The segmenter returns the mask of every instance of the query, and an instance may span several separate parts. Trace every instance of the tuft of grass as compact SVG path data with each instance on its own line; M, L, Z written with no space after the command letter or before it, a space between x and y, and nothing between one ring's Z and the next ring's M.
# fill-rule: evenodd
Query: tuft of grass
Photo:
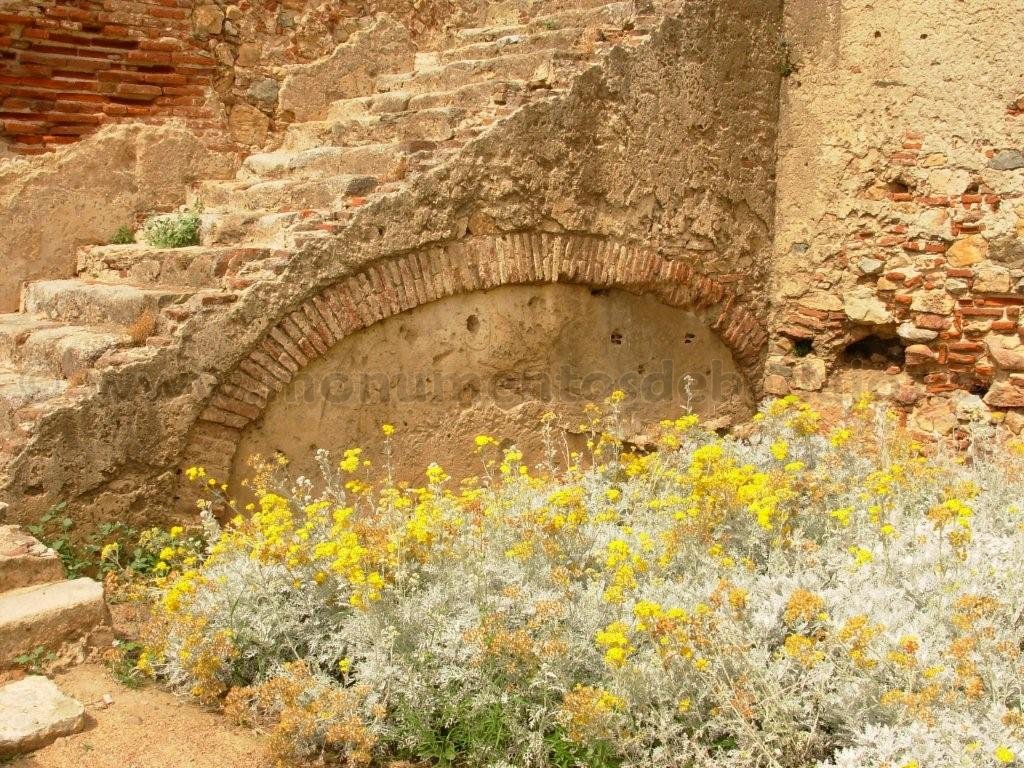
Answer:
M157 318L153 308L146 308L132 324L128 326L127 331L134 346L140 346L155 332Z
M142 235L145 242L155 247L166 248L179 248L197 245L201 242L199 233L201 224L200 210L192 208L174 214L151 217L144 225Z
M788 41L782 40L779 45L779 71L783 78L787 78L799 71L799 67L794 58L793 47Z
M133 229L126 225L122 225L117 230L111 239L109 244L116 245L120 245L131 244L135 242L135 233Z

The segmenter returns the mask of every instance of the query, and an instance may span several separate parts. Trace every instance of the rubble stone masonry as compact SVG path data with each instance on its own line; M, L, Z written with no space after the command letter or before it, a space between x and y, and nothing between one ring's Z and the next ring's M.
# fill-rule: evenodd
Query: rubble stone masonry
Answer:
M854 380L916 413L910 420L923 433L949 433L957 429L957 415L985 404L996 409L1024 407L1024 352L1021 307L1024 302L1024 75L1014 31L1024 25L1024 6L1016 0L998 0L982 4L955 2L792 0L786 4L786 40L789 50L780 129L772 329L765 388L768 394L819 391L850 397ZM1009 417L1016 431L1024 419Z

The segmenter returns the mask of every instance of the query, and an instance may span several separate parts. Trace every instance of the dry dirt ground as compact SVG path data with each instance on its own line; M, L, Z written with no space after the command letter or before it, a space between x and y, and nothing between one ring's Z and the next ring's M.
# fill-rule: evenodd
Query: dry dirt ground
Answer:
M262 763L262 743L255 733L235 726L223 717L181 700L153 685L136 690L126 688L113 679L105 667L99 664L87 663L54 676L55 681L65 693L76 698L86 706L89 725L84 732L58 741L48 747L14 761L9 768L255 768ZM114 704L103 708L103 694L110 694Z

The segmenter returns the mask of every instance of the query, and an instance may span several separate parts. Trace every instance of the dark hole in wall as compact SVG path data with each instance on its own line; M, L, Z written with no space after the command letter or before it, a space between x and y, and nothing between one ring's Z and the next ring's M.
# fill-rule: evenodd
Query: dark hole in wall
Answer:
M851 343L845 347L840 358L841 367L856 370L885 370L892 366L904 367L905 361L905 350L899 340L872 334Z
M813 352L813 344L811 340L807 339L798 339L793 341L793 354L797 357L801 358L806 357Z
M910 185L902 178L897 178L887 184L887 189L889 193L902 194L909 193L911 189Z

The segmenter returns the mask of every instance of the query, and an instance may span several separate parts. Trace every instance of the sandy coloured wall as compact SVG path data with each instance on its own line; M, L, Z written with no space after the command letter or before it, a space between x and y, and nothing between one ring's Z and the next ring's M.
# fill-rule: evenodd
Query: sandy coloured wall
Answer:
M878 370L873 382L902 403L933 412L933 398L957 391L973 392L995 407L1024 406L1024 360L1020 325L1024 271L1024 71L1017 34L1024 24L1024 5L1017 0L966 3L953 0L870 2L866 0L790 0L786 4L786 38L791 46L792 71L784 81L779 145L772 339L766 389L773 394L841 388L850 366ZM945 419L946 432L957 421Z

